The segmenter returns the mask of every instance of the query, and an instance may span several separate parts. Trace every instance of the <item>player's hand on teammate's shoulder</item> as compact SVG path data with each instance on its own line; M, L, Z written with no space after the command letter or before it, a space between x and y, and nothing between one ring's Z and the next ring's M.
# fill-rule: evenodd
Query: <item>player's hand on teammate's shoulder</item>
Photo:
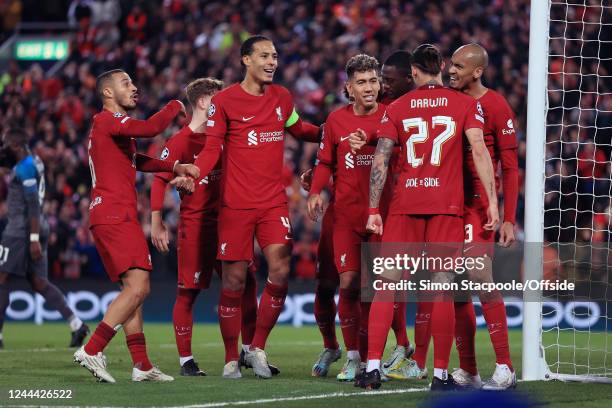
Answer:
M197 180L200 176L200 169L193 164L187 164L177 163L174 167L174 174L177 176L183 176L190 177Z
M366 229L367 231L375 234L382 235L383 233L383 223L382 218L380 214L373 214L369 215L368 220L366 225Z
M492 204L490 203L487 210L487 223L482 227L486 230L494 231L497 227L499 223L499 212L498 208L497 203Z
M180 108L179 114L183 116L187 116L187 114L185 106L182 101L181 101L177 99L175 100L180 104L181 110Z
M41 245L39 241L33 241L31 242L30 243L30 249L29 247L31 260L35 262L39 261L42 257L42 249Z
M499 244L503 247L508 247L512 245L515 241L514 224L508 221L502 223L500 230L500 235Z
M349 138L349 144L351 149L354 154L361 149L365 145L367 141L367 136L364 130L359 128L357 131L350 133Z
M313 173L313 169L309 169L305 171L300 175L300 184L302 188L306 191L310 191L311 186L312 182Z
M308 198L307 207L307 211L310 218L314 221L318 221L319 217L323 212L323 202L322 197L318 194L311 194Z

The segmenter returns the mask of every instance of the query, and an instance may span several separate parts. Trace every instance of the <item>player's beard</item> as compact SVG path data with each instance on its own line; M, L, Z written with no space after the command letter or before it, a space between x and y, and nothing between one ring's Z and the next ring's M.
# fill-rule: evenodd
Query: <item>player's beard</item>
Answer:
M136 109L137 103L131 96L129 97L127 97L120 105L124 110L129 111Z

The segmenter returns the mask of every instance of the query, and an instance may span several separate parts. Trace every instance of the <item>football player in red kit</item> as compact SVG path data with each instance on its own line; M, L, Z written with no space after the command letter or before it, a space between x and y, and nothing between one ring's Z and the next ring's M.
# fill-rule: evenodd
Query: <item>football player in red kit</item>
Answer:
M320 193L327 184L334 170L334 207L333 230L334 263L340 275L340 283L338 307L340 322L348 358L337 378L341 381L353 381L360 370L360 365L367 352L367 320L369 303L362 303L360 297L361 242L368 242L371 234L365 230L370 168L375 147L366 145L358 151L354 151L349 144L350 133L359 133L366 139L373 139L384 112L385 106L377 102L380 85L378 74L378 61L369 55L361 54L351 58L347 63L345 71L348 79L346 89L353 103L340 108L330 113L325 124L325 130L318 153L318 163L315 169L308 204L308 211L311 218L315 221L322 211L322 200ZM389 182L388 194L391 187Z
M247 69L244 80L221 91L213 97L208 113L206 146L194 163L207 175L218 162L223 144L223 163L221 203L218 225L218 247L217 258L222 261L222 275L223 287L219 304L220 326L226 350L224 377L240 377L237 342L242 320L242 303L248 263L252 260L254 237L262 248L268 264L268 279L259 304L255 333L245 357L246 363L252 366L256 375L261 378L270 378L272 373L267 363L265 343L282 310L286 296L292 238L285 190L282 179L285 130L301 140L319 142L319 128L301 121L293 105L293 98L286 88L271 83L278 64L278 56L273 43L265 36L252 36L241 45L241 63Z
M483 141L482 131L484 120L478 111L476 101L468 96L442 86L441 72L443 68L442 56L437 48L429 44L422 44L413 51L412 73L417 89L405 95L387 108L378 131L378 143L372 166L370 181L370 205L367 229L382 236L382 242L427 243L428 256L440 256L442 250L446 256L456 257L461 255L460 246L464 239L463 217L463 178L456 175L462 174L463 152L463 134L471 146L475 165L488 197L487 222L484 229L494 229L498 221L497 198L495 194L494 177L490 156ZM437 291L432 312L432 333L434 340L434 373L431 390L455 390L456 385L447 371L454 335L454 309L452 293ZM377 293L370 311L368 361L366 370L357 384L366 388L380 388L380 361L393 316L393 302L386 301ZM395 143L402 147L399 166L400 172L384 227L379 205L387 177L388 162ZM439 283L451 282L455 275L452 269L442 267L432 272L432 281ZM454 243L457 247L441 246L436 243ZM382 275L383 281L395 278L390 276Z
M103 103L103 110L94 117L88 145L92 187L90 210L91 233L108 275L113 282L120 282L122 290L109 306L102 320L86 345L75 352L74 359L101 381L116 382L106 369L106 357L101 353L122 325L134 365L132 376L132 381L173 381L172 377L164 374L151 364L146 352L145 338L143 332L142 304L149 292L149 273L152 269L151 260L146 241L138 220L135 184L136 171L153 172L169 172L179 176L199 177L199 171L194 165L161 161L136 152L136 138L153 137L165 129L180 112L184 112L184 105L178 100L171 101L160 111L145 121L132 118L126 114L135 108L138 100L137 89L128 74L122 70L111 70L97 77L97 92ZM186 177L180 177L172 181L173 185L193 191L193 180Z
M515 241L514 228L518 196L518 172L517 141L515 127L515 117L508 103L502 95L484 86L481 79L488 64L488 54L482 46L472 43L463 46L456 50L451 59L451 65L449 70L451 87L473 97L480 103L485 121L484 132L484 141L491 155L494 169L501 163L502 173L502 182L496 177L496 187L503 186L504 219L500 229L500 246L509 247ZM487 198L483 186L479 179L472 157L465 152L465 211L464 215L465 233L465 253L470 256L489 256L487 267L482 271L468 270L469 280L481 282L493 282L491 259L495 237L495 233L482 227L486 219ZM501 294L497 291L478 293L490 337L496 356L496 368L492 378L482 385L483 390L503 390L516 387L516 378L510 357L506 311ZM452 376L459 385L480 388L481 382L476 365L475 352L475 341L476 323L473 304L469 302L455 302L456 324L455 328L456 346L459 352L460 368L453 372Z
M333 241L334 199L332 195L322 218L319 240L317 250L317 262L316 283L314 306L314 314L316 322L323 339L324 348L311 370L311 375L317 377L323 377L327 376L330 366L341 358L341 349L337 340L335 322L337 311L335 296L336 290L339 285L339 274L334 262ZM300 176L301 186L308 192L311 188L313 169L309 169ZM324 134L324 123L321 127L322 134Z
M216 220L218 208L220 162L216 169L204 179L205 183L192 194L181 197L180 220L178 230L177 254L178 262L178 284L177 295L173 310L173 324L181 369L180 374L186 376L201 376L205 375L193 358L191 344L193 321L193 306L200 290L208 288L216 260ZM200 78L188 84L185 91L188 100L192 108L192 115L190 123L169 139L162 150L161 159L167 161L193 162L205 143L205 133L208 107L213 94L222 89L223 82L212 78ZM166 186L173 176L168 173L156 173L151 188L151 237L153 245L162 253L168 252L169 239L167 230L162 220L162 212Z

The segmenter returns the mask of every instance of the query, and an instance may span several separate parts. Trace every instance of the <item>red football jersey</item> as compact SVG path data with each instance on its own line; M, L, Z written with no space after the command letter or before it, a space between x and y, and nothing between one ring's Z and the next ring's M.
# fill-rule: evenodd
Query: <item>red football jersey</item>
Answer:
M274 84L266 86L264 95L254 96L243 90L240 84L235 84L214 95L209 110L206 136L223 138L224 142L223 160L222 191L221 195L222 205L235 209L269 208L285 204L287 199L283 182L284 144L285 128L290 126L297 115L294 110L293 99L287 88Z
M121 113L115 113L105 110L94 116L88 144L89 161L92 183L90 210L90 224L114 224L126 221L137 221L137 199L135 187L136 169L135 157L136 153L136 142L134 138L153 137L166 128L180 111L181 105L176 101L171 101L161 110L146 121L134 119Z
M181 196L180 215L181 219L193 219L198 220L205 216L208 217L216 217L218 210L220 190L221 171L221 161L219 161L212 172L203 178L199 187L190 195L185 195ZM203 149L206 139L206 133L193 133L189 126L185 126L167 141L161 153L160 159L172 162L179 160L180 163L193 163L198 153ZM168 173L157 173L155 177L162 177L167 183L174 177Z
M398 168L400 173L389 210L391 214L433 214L462 215L464 198L463 185L463 137L465 130L472 128L482 128L484 120L477 110L477 101L467 95L439 85L425 85L402 96L389 106L381 121L378 132L378 137L389 138L401 146Z
M330 113L326 121L323 138L317 154L318 166L323 165L335 170L333 187L334 191L335 218L334 223L350 226L364 232L368 217L369 191L369 186L371 167L376 147L367 144L356 153L352 153L348 140L350 133L356 132L358 128L364 130L369 139L375 135L386 108L384 104L379 104L377 111L369 115L356 115L352 105L344 106ZM392 182L392 177L388 177L386 188L381 199L380 207L385 208L389 201ZM327 184L329 180L320 180L323 186ZM313 179L313 190L318 190Z
M489 89L478 101L480 104L481 110L480 114L484 117L485 121L483 129L484 137L484 141L490 153L494 170L497 170L500 159L501 151L509 149L518 149L516 133L514 126L515 116L507 102L501 94ZM487 205L488 202L486 192L478 176L471 152L470 146L466 143L465 150L465 161L466 167L464 183L465 182L466 205L470 206L474 203L482 207ZM496 186L499 190L500 180L496 171Z

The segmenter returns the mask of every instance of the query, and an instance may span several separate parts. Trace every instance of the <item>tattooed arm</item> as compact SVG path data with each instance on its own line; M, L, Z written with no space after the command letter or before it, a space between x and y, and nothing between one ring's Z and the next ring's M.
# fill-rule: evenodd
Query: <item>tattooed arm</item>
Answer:
M394 144L393 140L386 138L379 138L372 164L370 180L369 208L378 208L381 194L386 180L388 167Z
M369 209L370 214L366 228L367 230L377 234L382 235L383 229L382 219L378 211L380 199L386 180L389 163L394 145L394 141L388 138L379 138L371 169L369 193Z
M487 230L494 230L499 221L499 215L493 165L489 152L484 142L482 129L476 128L470 128L465 131L466 136L471 146L472 154L475 166L480 180L485 188L489 204L488 213L488 220L484 227Z

